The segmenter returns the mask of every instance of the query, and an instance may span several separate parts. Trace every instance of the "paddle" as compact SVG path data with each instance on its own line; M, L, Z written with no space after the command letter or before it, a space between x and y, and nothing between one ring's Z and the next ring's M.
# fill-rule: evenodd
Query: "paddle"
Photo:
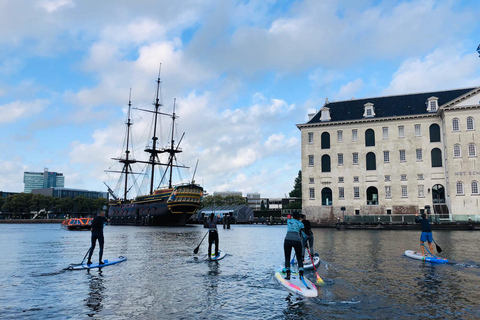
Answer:
M306 247L308 251L313 267L316 275L317 279L316 283L319 285L325 285L325 283L318 274L315 266L314 261L309 249L308 244Z
M434 243L435 243L437 252L439 253L443 252L442 251L441 247L437 244L433 238L432 239Z
M207 232L204 236L199 244L194 250L194 254L197 254L199 250L201 244L205 238L209 231L207 231Z

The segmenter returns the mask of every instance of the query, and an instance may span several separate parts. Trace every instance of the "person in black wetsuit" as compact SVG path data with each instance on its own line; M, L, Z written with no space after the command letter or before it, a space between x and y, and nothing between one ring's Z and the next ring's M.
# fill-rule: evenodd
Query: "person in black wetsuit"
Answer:
M217 228L217 219L213 213L212 213L206 223L206 224L209 229L209 239L208 256L209 260L211 258L211 254L212 244L215 243L215 257L219 256L219 249L218 251L219 244L219 240Z
M420 238L422 255L425 255L424 250L424 242L427 241L430 249L430 252L433 256L433 248L432 243L433 241L432 230L430 222L426 217L426 213L422 213L421 218L418 217L418 212L415 217L415 222L417 223L421 223L422 232Z
M306 219L306 215L302 214L301 216L301 220L304 225L303 248L303 254L304 260L310 261L310 257L305 257L305 248L308 246L310 250L310 254L314 257L314 247L313 249L314 238L313 233L311 229L311 225L310 221Z
M91 233L92 231L91 238L91 246L89 254L88 259L87 265L92 264L91 259L94 250L96 245L97 239L100 247L99 252L99 264L105 264L102 260L104 244L104 239L103 230L104 224L109 221L105 216L105 211L101 211L98 216L93 219L92 224Z

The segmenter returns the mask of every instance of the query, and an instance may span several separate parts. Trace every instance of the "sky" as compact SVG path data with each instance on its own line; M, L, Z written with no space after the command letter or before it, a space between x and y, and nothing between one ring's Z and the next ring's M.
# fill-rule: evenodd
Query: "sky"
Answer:
M162 112L177 115L174 141L184 152L178 155L178 162L190 169L175 170L176 182L197 181L211 194L215 191L240 191L245 195L254 192L269 198L289 196L301 166L301 136L296 125L307 122L309 114L319 110L327 99L331 101L480 86L480 58L476 50L480 42L480 1L310 0L299 1L277 0L236 1L232 0L135 0L98 1L88 0L0 0L0 156L0 191L20 192L24 190L23 173L47 170L65 174L65 187L107 192L105 183L118 192L117 175L107 170L118 171L113 158L122 156L129 100L132 106L132 155L139 160L145 157L143 150L152 134L149 128L151 114L138 109L153 109L157 78L160 72ZM171 122L165 115L160 123L160 145L165 146L170 142ZM145 175L137 174L136 183Z

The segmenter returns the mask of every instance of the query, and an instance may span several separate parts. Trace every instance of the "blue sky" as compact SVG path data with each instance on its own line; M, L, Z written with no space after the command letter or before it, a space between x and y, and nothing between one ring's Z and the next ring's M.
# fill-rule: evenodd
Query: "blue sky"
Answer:
M114 189L116 177L103 171L114 168L111 158L120 156L130 88L133 108L149 108L153 102L156 78L161 63L163 112L171 112L176 98L178 142L183 131L181 163L190 166L179 178L189 181L199 158L195 179L210 192L231 190L260 193L262 197L283 197L291 191L301 164L300 132L295 125L306 122L308 113L320 110L328 96L329 101L436 90L480 86L480 59L475 51L480 41L480 3L476 1L333 1L310 0L300 1L273 0L239 1L187 0L181 1L145 0L129 1L51 0L27 1L0 1L0 149L0 191L23 192L23 172L48 170L64 173L66 187L106 191L105 181ZM133 110L134 155L139 160L149 135L146 114ZM166 121L162 126L163 131L170 130Z

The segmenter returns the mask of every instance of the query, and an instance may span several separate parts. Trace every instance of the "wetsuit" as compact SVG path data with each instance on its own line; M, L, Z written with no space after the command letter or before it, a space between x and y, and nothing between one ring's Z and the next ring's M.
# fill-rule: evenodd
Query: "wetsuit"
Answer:
M96 241L98 240L99 246L100 247L99 254L99 262L102 262L104 244L104 240L103 229L105 223L107 223L107 218L104 217L99 215L93 219L91 231L92 231L91 238L91 249L88 258L88 262L91 262L91 258L96 245Z
M421 242L425 242L426 241L430 243L433 241L432 230L430 222L428 219L424 218L415 217L415 222L420 223L421 223L422 232L421 235L420 240Z
M311 224L309 220L303 220L302 222L304 225L304 231L305 235L303 238L304 243L303 248L303 255L305 258L305 244L308 242L309 249L312 256L314 255L314 247L313 249L314 238L313 233L311 229Z
M292 248L294 249L297 258L299 270L303 270L302 247L302 241L301 234L304 235L303 228L304 230L304 224L300 221L292 218L287 220L287 233L285 237L284 244L285 268L290 271L290 260Z
M212 221L210 217L207 220L207 226L209 229L209 242L208 253L208 257L211 257L211 252L212 244L215 243L215 256L219 256L218 246L219 248L219 240L217 228L217 219L215 216Z

